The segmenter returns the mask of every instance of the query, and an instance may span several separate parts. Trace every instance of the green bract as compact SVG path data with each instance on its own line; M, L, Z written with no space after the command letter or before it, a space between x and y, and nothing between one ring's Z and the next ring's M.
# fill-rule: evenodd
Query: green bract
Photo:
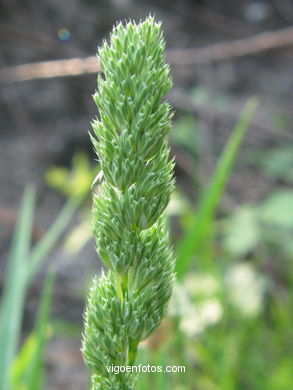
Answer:
M121 373L117 375L107 370L107 366L116 365L130 365L134 363L138 343L149 336L159 325L165 313L167 304L171 294L174 275L174 260L170 246L164 213L174 186L173 171L174 162L169 160L169 150L166 138L171 127L171 113L169 103L160 101L172 85L168 67L164 60L164 42L159 24L150 16L145 22L138 24L129 22L126 26L120 23L113 30L109 45L105 42L98 53L103 74L98 76L98 89L94 96L101 117L93 122L94 136L92 140L100 162L104 180L99 193L94 195L93 210L93 230L99 255L110 271L93 282L85 314L85 329L83 337L83 355L92 375L92 388L95 390L134 389L135 375L131 373Z

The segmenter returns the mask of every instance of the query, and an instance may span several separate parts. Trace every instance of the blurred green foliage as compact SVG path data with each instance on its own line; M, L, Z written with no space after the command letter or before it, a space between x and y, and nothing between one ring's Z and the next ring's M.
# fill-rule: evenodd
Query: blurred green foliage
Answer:
M45 179L48 185L64 195L69 198L72 198L76 196L86 196L89 192L94 178L97 172L97 169L92 168L88 156L85 152L81 152L81 151L74 154L72 159L71 168L62 167L58 166L53 166L48 169L45 175Z
M289 145L265 151L256 157L255 157L259 164L267 175L269 177L274 179L278 179L288 183L293 183L293 146Z
M67 202L53 224L35 246L31 248L31 240L35 202L35 192L33 188L27 188L22 198L18 220L16 225L7 266L4 286L1 299L0 312L0 390L35 390L40 388L43 381L43 360L44 350L47 338L50 305L53 283L53 276L51 272L46 279L34 330L24 343L19 351L19 344L21 337L21 327L26 293L33 279L48 255L59 239L80 203L80 198L76 198Z
M280 390L291 389L293 382L293 253L292 249L293 193L291 189L275 189L258 204L245 204L227 211L219 217L215 215L207 222L208 213L203 217L204 223L200 224L201 206L209 197L208 191L215 186L215 173L210 186L206 191L194 214L194 227L189 234L192 223L190 203L177 192L173 201L184 233L179 243L179 256L178 265L181 277L176 286L171 303L168 319L154 337L141 346L139 358L142 364L183 365L187 368L185 373L171 373L141 374L138 389L143 390L151 388L157 390L168 388L176 390ZM288 183L292 158L287 147L270 155L271 161L263 159L260 165L266 175L269 167L274 167L270 172L275 179L285 178ZM203 234L199 233L205 223L209 223ZM182 258L185 265L183 272L180 262ZM227 180L230 171L224 169ZM234 151L239 148L234 143ZM224 158L225 150L219 160Z
M221 198L232 169L235 160L249 123L257 104L256 99L251 99L246 105L235 128L230 137L219 160L212 178L209 184L204 192L197 211L194 215L189 227L186 230L182 238L176 247L176 269L178 278L182 278L187 269L188 265L192 259L192 255L196 252L204 236L208 234L211 228L214 214L217 206Z
M51 187L69 199L74 200L76 197L85 199L89 196L93 181L99 170L99 169L91 167L89 156L83 151L79 151L73 155L70 168L59 166L54 166L50 167L45 174L46 183ZM91 215L90 210L87 204L83 204L82 211L82 217L80 223L73 227L67 234L65 238L64 247L68 254L73 254L81 250L91 237Z
M137 364L186 366L186 373L141 373L138 383L138 390L266 390L290 390L293 384L293 191L288 187L292 182L292 146L280 147L258 153L254 166L275 183L274 189L259 202L242 204L222 211L220 202L240 147L249 118L245 118L242 128L231 133L230 142L222 154L210 184L206 189L197 188L196 199L199 193L203 194L197 204L190 200L178 184L167 211L175 224L177 237L182 232L177 242L177 252L180 256L180 279L175 287L168 317L154 335L140 345ZM84 153L74 157L70 168L55 167L48 170L46 177L47 183L70 199L50 231L32 250L28 244L34 199L33 192L27 192L22 204L19 221L12 247L1 306L0 355L0 390L41 389L44 381L42 360L46 341L52 333L64 337L70 335L80 338L80 324L67 323L62 319L47 320L53 279L46 282L35 327L19 350L18 343L25 291L47 254L61 234L78 205L75 200L77 194L85 199L90 191L91 184L97 172L91 167L89 159ZM175 124L177 134L172 133L171 141L188 152L196 168L201 141L196 131L198 127L197 121L189 116L181 116ZM71 230L65 241L68 250L78 251L90 236L90 221L89 204L82 203L82 221ZM199 103L207 99L205 91L195 90L194 97ZM29 262L30 276L21 273L25 254ZM9 326L13 319L14 327Z

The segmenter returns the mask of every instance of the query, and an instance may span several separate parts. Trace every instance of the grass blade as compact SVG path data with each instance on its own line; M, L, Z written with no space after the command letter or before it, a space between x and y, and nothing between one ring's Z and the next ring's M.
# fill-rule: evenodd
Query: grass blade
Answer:
M178 244L176 250L176 255L177 261L176 266L176 270L178 278L182 278L187 270L189 262L197 249L202 239L208 231L215 210L221 198L232 169L235 160L242 141L249 124L251 118L257 106L257 100L252 97L247 103L243 110L239 120L229 139L219 160L214 174L208 187L204 193L197 213L183 238Z
M28 372L26 379L27 390L38 390L43 382L43 363L45 344L47 339L48 329L49 313L51 304L55 274L52 270L48 275L45 282L44 286L35 329L34 331L37 342L35 352L29 366L27 370Z
M11 387L13 390L17 390L19 389L24 390L23 377L27 367L28 367L36 349L37 341L34 333L32 332L26 339L17 355L17 356L12 365L10 370L11 378Z
M66 228L72 217L75 212L83 199L82 197L78 198L72 198L67 202L63 208L55 221L46 234L34 248L31 253L30 258L29 266L27 272L26 280L26 284L29 285L32 279L49 253L56 244L62 234Z
M27 188L24 193L21 204L19 216L12 242L10 257L8 261L6 277L1 305L0 332L0 390L10 390L9 378L10 366L15 357L18 345L20 334L23 309L25 293L25 288L24 277L27 265L27 258L30 244L35 196L35 191L31 188Z
M12 367L12 377L13 389L17 390L18 389L37 390L42 387L43 379L43 366L44 350L48 335L48 330L49 314L53 290L53 284L55 276L55 272L49 272L45 280L40 303L34 330L27 338Z

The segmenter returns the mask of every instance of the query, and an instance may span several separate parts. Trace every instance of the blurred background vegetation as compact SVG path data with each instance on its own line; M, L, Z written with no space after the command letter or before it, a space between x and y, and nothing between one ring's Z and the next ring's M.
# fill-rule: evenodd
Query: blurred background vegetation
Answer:
M293 6L291 0L184 0L164 1L105 0L35 1L1 0L0 5L0 103L1 107L0 200L0 286L1 290L0 335L0 390L76 390L88 388L87 374L79 351L84 301L91 278L102 269L91 236L91 185L99 170L89 139L90 121L98 114L91 97L96 85L96 68L78 71L75 65L64 64L57 71L52 62L45 78L34 65L40 61L61 60L94 56L97 46L106 38L117 20L128 18L140 19L152 13L162 22L175 86L168 97L176 113L170 138L171 152L176 158L176 190L168 208L171 232L177 258L178 277L168 315L157 332L139 348L138 363L156 365L186 365L186 373L158 374L140 374L138 390L289 390L293 388L293 148L292 121L293 82L292 71L293 43ZM254 113L252 96L257 96L259 103ZM14 68L27 63L27 68Z

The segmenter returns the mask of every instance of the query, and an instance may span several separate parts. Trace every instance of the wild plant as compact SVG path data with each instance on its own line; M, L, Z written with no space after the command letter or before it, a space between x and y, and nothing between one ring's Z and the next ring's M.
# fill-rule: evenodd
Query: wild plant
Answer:
M100 163L103 176L99 191L93 195L93 231L99 256L108 270L95 278L91 287L85 313L85 325L82 350L85 361L91 373L92 389L134 390L136 375L131 372L116 374L108 370L112 365L129 366L134 364L139 342L147 338L160 324L164 316L171 293L174 277L174 260L169 240L165 213L174 185L173 171L174 163L169 157L167 137L170 130L172 114L168 102L162 102L162 98L171 87L172 83L164 56L165 45L160 26L151 16L139 24L130 22L125 25L119 23L113 30L109 44L105 42L97 53L103 73L98 76L98 88L94 96L100 117L92 122L94 134L91 138Z

